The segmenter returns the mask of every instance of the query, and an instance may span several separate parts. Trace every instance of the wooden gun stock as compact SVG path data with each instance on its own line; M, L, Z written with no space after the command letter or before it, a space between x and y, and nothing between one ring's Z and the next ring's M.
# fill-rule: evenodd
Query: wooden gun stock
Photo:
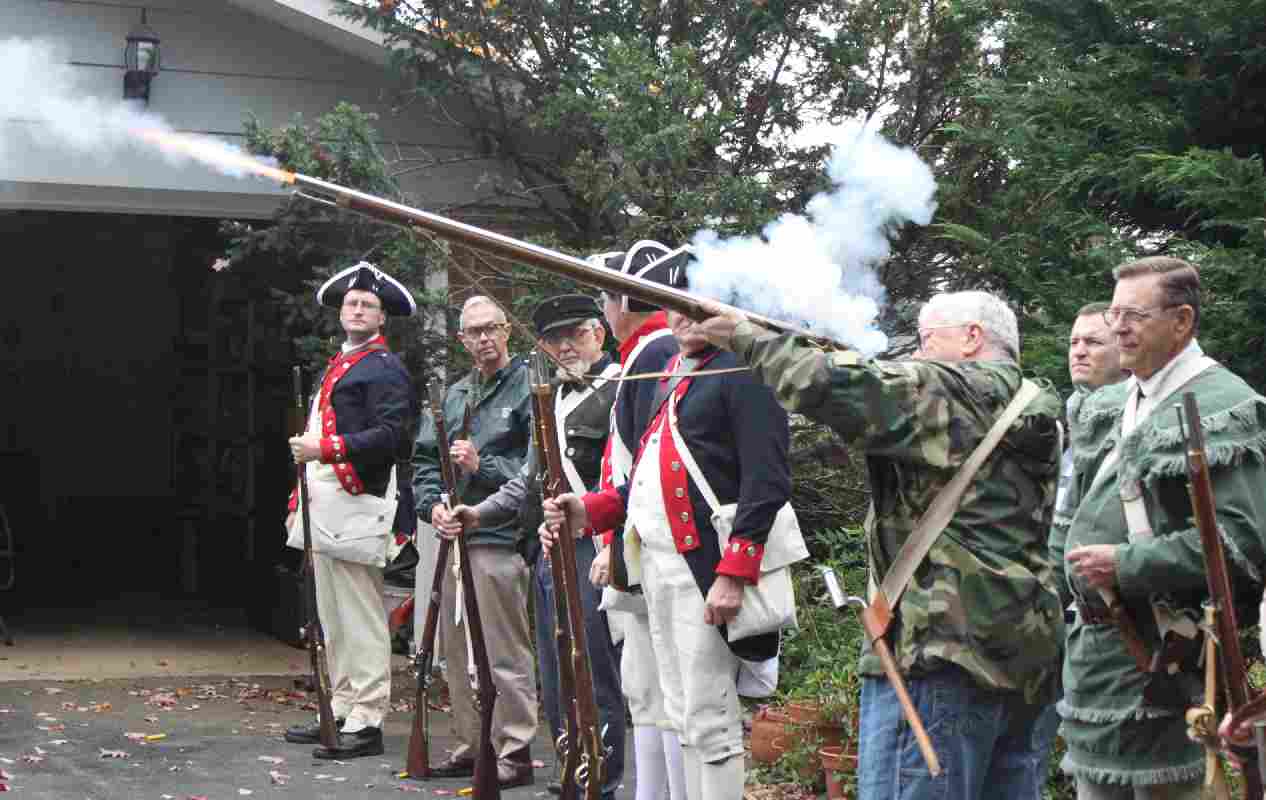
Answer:
M301 462L297 465L297 484L299 499L299 509L304 543L305 596L308 607L308 619L303 632L309 654L317 698L320 743L327 748L336 747L338 740L338 729L332 709L331 688L326 659L325 642L317 604L308 490L306 478L306 464ZM303 390L301 368L296 365L293 369L294 396L296 411L303 422L299 430L301 435L306 428L307 399Z
M555 741L561 800L576 800L578 787L576 780L580 757L579 722L576 703L572 700L576 695L576 691L570 618L565 594L566 578L561 557L548 558L554 589L554 635L559 673L559 697L567 701L562 709L562 730ZM548 454L545 442L551 431L544 421L552 418L552 412L545 409L540 396L533 391L532 398L533 428L533 444L542 491L548 479ZM543 608L536 613L545 613Z
M551 560L556 594L564 597L571 638L571 660L575 692L572 697L575 708L581 754L575 772L576 785L583 791L586 800L600 800L602 787L606 774L607 755L600 724L590 661L576 566L576 547L574 533L564 520L557 541L557 549ZM549 376L552 371L543 353L535 353L532 364L532 390L534 409L538 421L540 445L546 458L542 466L546 476L542 486L544 498L551 499L564 492L563 469L555 419L554 396Z
M1193 392L1183 394L1183 406L1179 419L1187 446L1186 450L1189 490L1194 518L1202 543L1210 601L1215 611L1218 660L1229 712L1233 715L1249 705L1249 685L1246 667L1239 638L1239 631L1232 587L1216 517L1216 506L1205 448L1204 434L1197 401ZM1263 800L1262 774L1257 763L1244 763L1246 800Z

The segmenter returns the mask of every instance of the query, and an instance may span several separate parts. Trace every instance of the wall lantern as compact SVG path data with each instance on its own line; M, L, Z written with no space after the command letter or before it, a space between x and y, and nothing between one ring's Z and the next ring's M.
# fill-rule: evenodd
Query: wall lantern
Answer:
M146 10L142 9L141 24L127 34L124 58L126 71L124 77L124 99L137 99L148 103L151 79L160 71L160 41L158 35L147 25Z

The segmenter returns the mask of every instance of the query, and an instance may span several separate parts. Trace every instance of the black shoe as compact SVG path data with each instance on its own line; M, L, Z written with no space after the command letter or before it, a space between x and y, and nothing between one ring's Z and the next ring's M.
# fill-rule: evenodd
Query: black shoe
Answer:
M313 751L313 757L319 759L333 759L342 760L368 756L383 755L384 749L381 728L365 728L359 731L348 733L340 732L336 746L331 748L319 747Z
M557 796L561 796L562 790L562 784L558 781L551 781L546 785L546 789L549 794Z
M464 778L473 777L474 773L474 763L473 759L467 760L455 760L451 758L430 769L432 777L441 778Z
M320 744L320 726L319 721L306 724L293 726L287 729L284 735L284 740L291 743L304 744ZM335 719L336 728L341 729L344 723L344 719Z
M531 762L524 762L507 759L499 759L497 763L497 776L500 789L507 789L534 784L534 774Z

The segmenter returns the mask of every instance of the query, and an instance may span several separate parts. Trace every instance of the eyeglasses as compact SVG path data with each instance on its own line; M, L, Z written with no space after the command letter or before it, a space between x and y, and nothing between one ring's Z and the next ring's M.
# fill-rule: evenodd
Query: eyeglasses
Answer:
M1140 323L1156 315L1155 313L1184 305L1180 303L1171 303L1155 307L1147 308L1113 307L1104 311L1102 316L1108 326L1113 327L1120 321L1127 325Z
M460 332L459 336L470 341L477 341L485 337L493 338L505 332L509 327L508 323L491 323L485 325L467 328Z
M372 301L352 299L350 300L344 300L342 304L343 308L355 309L360 308L369 311L376 311L381 310L382 306L378 303Z
M595 329L592 325L574 325L551 330L543 334L539 337L544 343L555 347L564 341L579 342L590 331Z
M919 338L920 346L925 347L933 331L948 328L958 328L973 325L979 325L979 323L974 321L957 323L947 323L920 327L917 332Z

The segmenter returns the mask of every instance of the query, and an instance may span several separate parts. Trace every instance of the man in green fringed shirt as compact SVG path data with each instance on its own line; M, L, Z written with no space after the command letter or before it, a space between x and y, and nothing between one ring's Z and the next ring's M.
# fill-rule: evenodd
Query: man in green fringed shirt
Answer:
M888 639L944 770L937 778L930 776L877 657L864 653L859 778L860 800L1040 798L1054 730L1050 713L1062 654L1063 620L1054 567L1046 547L1059 470L1061 402L1046 386L1011 426L969 485L954 516L932 546L897 605ZM867 360L852 352L826 352L794 336L773 334L736 315L719 315L699 325L712 342L733 350L769 385L786 408L818 419L865 450L875 512L867 540L876 581L883 577L925 510L960 468L1022 387L1016 317L1003 301L982 291L938 294L919 313L920 351L913 361Z
M1176 258L1153 256L1118 267L1112 304L1104 316L1119 344L1121 367L1133 373L1129 380L1074 399L1070 406L1075 473L1070 500L1057 513L1050 544L1065 573L1064 600L1077 602L1077 619L1068 634L1060 712L1067 755L1062 768L1076 778L1079 800L1164 800L1199 797L1204 768L1202 747L1187 738L1184 716L1187 707L1203 701L1203 669L1197 665L1199 608L1207 595L1205 566L1186 488L1185 445L1176 414L1185 392L1196 393L1203 425L1220 529L1233 584L1241 595L1260 583L1265 552L1260 534L1266 521L1266 401L1234 374L1204 356L1195 339L1200 317L1199 276L1194 266ZM1123 601L1150 652L1158 652L1164 632L1172 646L1159 671L1141 672L1106 614L1105 598Z

